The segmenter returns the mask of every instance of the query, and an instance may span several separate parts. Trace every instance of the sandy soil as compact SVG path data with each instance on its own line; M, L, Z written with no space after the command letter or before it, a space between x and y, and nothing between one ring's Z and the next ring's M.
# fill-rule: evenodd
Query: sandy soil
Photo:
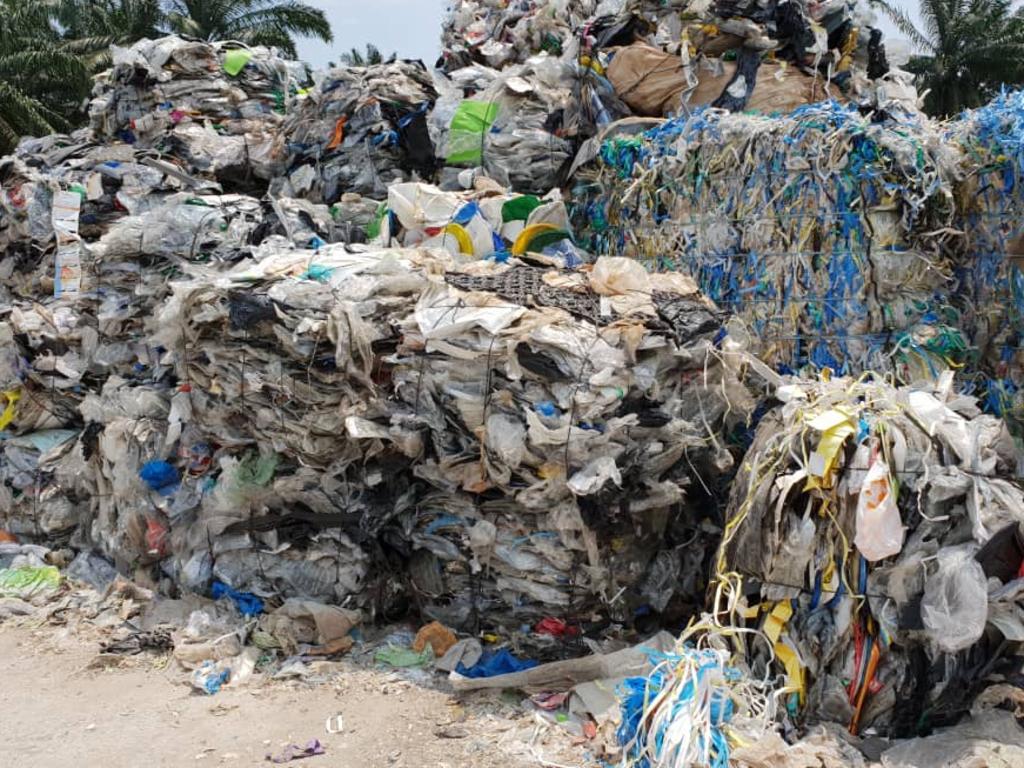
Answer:
M565 745L564 736L542 726L517 702L491 694L461 701L449 694L413 683L389 671L352 667L331 682L315 686L303 682L253 681L244 688L226 689L212 697L196 693L186 684L186 674L165 656L145 654L97 668L97 644L59 627L28 628L0 624L0 767L37 768L84 766L137 768L268 765L266 753L279 754L285 745L319 739L327 754L294 763L305 768L415 768L420 766L510 768L539 765L529 742L538 734L534 748L559 765L585 765L584 749ZM344 731L335 735L326 733L326 720L341 714Z

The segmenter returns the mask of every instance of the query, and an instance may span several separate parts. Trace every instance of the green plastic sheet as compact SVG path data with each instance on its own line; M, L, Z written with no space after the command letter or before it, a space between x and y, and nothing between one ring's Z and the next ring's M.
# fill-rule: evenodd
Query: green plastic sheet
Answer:
M0 597L14 597L22 599L28 599L47 592L52 592L59 588L61 580L61 576L58 568L53 566L27 567L0 569Z
M491 128L498 115L498 105L491 102L463 101L457 109L451 123L449 137L449 150L447 160L450 165L461 165L474 166L482 164L483 137Z
M253 55L251 50L245 49L234 49L226 52L225 58L223 64L223 68L226 73L232 77L237 76L251 59Z
M389 645L378 650L374 657L376 662L386 664L392 667L401 668L422 667L432 662L435 657L429 644L422 652L417 652L407 647Z

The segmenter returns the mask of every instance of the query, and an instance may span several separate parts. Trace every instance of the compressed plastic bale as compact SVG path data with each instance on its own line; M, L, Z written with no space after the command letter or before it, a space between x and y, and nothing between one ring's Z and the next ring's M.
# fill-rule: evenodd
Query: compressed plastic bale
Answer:
M730 115L711 109L670 120L639 135L609 131L605 141L595 140L576 165L572 215L577 242L596 255L628 256L649 264L668 265L689 276L719 305L728 305L752 335L752 348L795 371L805 366L850 371L893 370L908 381L926 377L965 359L965 333L939 307L944 290L952 289L951 272L957 254L950 239L936 240L934 233L952 220L951 195L956 160L929 125L898 116L875 124L836 102L823 102L777 117ZM913 273L904 266L926 254L939 269ZM874 186L888 174L887 188L898 190L889 205L874 204L884 193ZM832 151L825 148L847 132L858 135L856 151L845 140ZM866 253L880 254L880 272L864 271ZM838 159L845 154L851 160L872 146L862 163ZM875 171L868 171L883 155L893 158ZM844 188L840 197L829 196L826 189ZM683 182L696 174L702 181L697 186ZM810 168L829 168L830 180ZM767 275L789 274L779 283ZM875 228L889 218L899 223ZM739 149L753 147L753 157ZM781 183L788 192L777 196Z
M278 187L283 194L333 204L348 192L379 198L386 196L389 184L432 175L435 163L435 151L427 130L426 113L437 97L430 74L420 62L396 61L360 67L340 67L327 71L316 86L300 99L284 122L283 129L287 142L288 177Z
M726 521L728 534L713 563L713 573L741 575L744 587L754 589L762 605L773 605L762 626L774 642L797 650L798 657L779 656L775 667L795 680L797 657L805 701L792 703L812 716L849 725L859 710L859 727L883 728L896 735L915 732L921 711L929 707L969 708L975 671L960 661L964 649L996 664L1001 652L999 635L984 631L987 623L1002 623L1014 637L1020 630L1019 618L1007 608L1018 588L987 583L976 555L1018 503L989 496L988 524L976 525L979 490L999 481L993 474L1015 471L1016 459L1008 454L989 463L981 458L996 454L1006 427L990 433L991 417L979 413L973 398L950 396L949 381L900 387L877 378L814 380L785 377L776 394L785 402L762 419L732 483ZM886 532L859 527L857 508L869 473L881 480L876 500L888 493L897 513L890 521L891 551L873 561L854 539ZM930 430L909 404L925 393L965 421L956 430ZM832 483L826 482L814 454L823 444L821 426L837 422L849 427L838 442ZM873 655L880 636L889 638L881 665L850 687L850 670L869 656L855 650L858 636L872 641L861 646ZM955 447L966 434L976 447L972 460L962 461ZM938 678L923 677L914 664L926 656L934 660ZM872 689L871 679L883 674L893 696ZM870 632L874 621L884 634Z

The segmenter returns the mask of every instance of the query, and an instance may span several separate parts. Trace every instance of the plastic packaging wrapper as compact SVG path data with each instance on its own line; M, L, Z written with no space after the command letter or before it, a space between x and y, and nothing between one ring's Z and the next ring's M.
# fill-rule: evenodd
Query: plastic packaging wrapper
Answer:
M290 111L283 128L287 143L288 161L281 191L287 196L307 198L318 202L335 203L344 193L354 193L378 199L386 197L388 184L433 176L436 164L433 145L427 128L427 115L437 97L430 74L421 63L401 61L364 67L342 67L322 73L316 86L301 97Z
M959 321L955 296L960 245L953 191L959 156L930 124L915 120L871 120L852 108L831 102L803 107L779 118L727 114L713 109L665 122L641 134L611 131L581 150L573 180L572 220L579 244L590 253L630 256L653 268L674 269L693 277L708 296L734 314L729 330L767 363L783 371L826 367L845 373L894 370L907 382L965 363L971 330Z
M951 723L970 708L979 692L1019 661L1014 650L1019 632L1024 496L1017 481L1017 451L1003 421L981 413L975 399L951 392L951 375L930 386L896 388L875 376L854 380L788 381L774 393L781 402L761 419L732 488L726 515L725 534L715 567L718 581L746 600L731 621L759 634L747 643L746 662L754 672L784 675L787 707L792 717L838 722L856 732L870 727L893 736L915 735L922 726ZM864 494L877 501L881 475L907 534L882 551L859 527Z
M389 190L387 208L381 224L380 238L384 244L396 243L406 247L429 247L446 249L458 260L492 259L501 261L528 252L562 258L563 266L576 266L584 260L584 255L573 245L566 207L556 190L542 199L532 195L513 195L488 186L475 193L443 192L438 188L420 183L394 184Z

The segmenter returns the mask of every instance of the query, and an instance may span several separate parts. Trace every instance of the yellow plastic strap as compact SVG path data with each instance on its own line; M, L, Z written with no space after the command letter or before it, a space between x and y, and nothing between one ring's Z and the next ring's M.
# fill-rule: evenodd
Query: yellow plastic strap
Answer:
M780 601L776 605L765 621L763 631L773 644L778 643L779 638L793 612L792 606L789 601Z
M774 650L778 659L782 662L786 670L787 687L798 692L800 704L803 705L805 696L804 672L796 652L787 645L779 642L774 644Z
M837 409L825 412L808 422L808 426L822 433L818 446L810 458L808 465L809 478L804 490L832 487L833 479L832 475L840 452L847 438L856 433L856 426L851 415Z
M2 396L6 399L7 404L4 410L0 416L0 430L4 430L13 421L16 410L16 405L21 396L21 391L17 389L2 392Z

